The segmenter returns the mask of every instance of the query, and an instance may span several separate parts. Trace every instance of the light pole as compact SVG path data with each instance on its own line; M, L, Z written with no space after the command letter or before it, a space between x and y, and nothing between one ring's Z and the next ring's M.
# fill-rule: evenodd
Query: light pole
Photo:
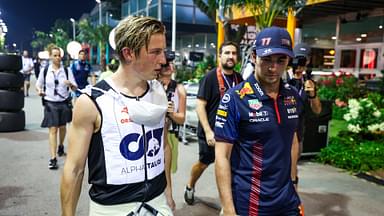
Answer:
M73 35L73 39L75 42L76 37L75 33L76 35L75 24L75 19L71 18L70 19L71 23L72 21Z
M98 2L99 8L99 25L102 25L102 17L101 4L101 0L96 0L97 4Z
M113 17L112 13L111 13L107 11L106 14L106 24L109 25L109 20Z

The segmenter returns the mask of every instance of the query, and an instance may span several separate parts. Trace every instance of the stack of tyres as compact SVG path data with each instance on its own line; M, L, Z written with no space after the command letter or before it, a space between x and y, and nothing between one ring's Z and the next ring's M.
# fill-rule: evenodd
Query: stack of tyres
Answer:
M22 89L24 81L23 76L20 72L22 67L22 63L21 56L17 55L9 54L0 54L0 132L4 132L19 131L24 130L25 126L25 114L23 110L24 104L24 94Z

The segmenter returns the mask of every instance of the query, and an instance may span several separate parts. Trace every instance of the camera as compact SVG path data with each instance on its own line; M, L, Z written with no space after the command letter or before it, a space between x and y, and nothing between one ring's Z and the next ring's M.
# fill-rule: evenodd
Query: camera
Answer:
M164 53L165 53L166 60L166 64L163 64L162 67L167 67L169 66L169 62L173 61L175 58L175 52L170 50L166 50Z

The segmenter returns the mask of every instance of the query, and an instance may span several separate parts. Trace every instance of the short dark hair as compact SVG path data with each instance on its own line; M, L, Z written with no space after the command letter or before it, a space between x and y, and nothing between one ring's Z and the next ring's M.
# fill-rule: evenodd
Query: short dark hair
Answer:
M238 43L236 43L232 41L226 41L222 43L219 48L219 54L223 53L222 52L223 47L230 46L230 45L236 47L236 50L238 54L239 52L239 48L237 44Z
M86 50L82 49L77 53L79 54L83 52L85 54L87 54Z

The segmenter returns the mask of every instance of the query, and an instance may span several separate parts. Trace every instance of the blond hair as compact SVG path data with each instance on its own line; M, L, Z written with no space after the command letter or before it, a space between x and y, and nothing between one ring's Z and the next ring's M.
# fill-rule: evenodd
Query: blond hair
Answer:
M130 49L134 52L136 56L138 56L141 48L145 46L146 49L148 49L149 40L152 35L160 33L161 34L165 34L165 26L159 21L154 18L150 17L129 16L122 20L118 25L115 30L115 38L116 50L118 54L120 61L124 63L124 58L122 54L122 50L125 46Z

